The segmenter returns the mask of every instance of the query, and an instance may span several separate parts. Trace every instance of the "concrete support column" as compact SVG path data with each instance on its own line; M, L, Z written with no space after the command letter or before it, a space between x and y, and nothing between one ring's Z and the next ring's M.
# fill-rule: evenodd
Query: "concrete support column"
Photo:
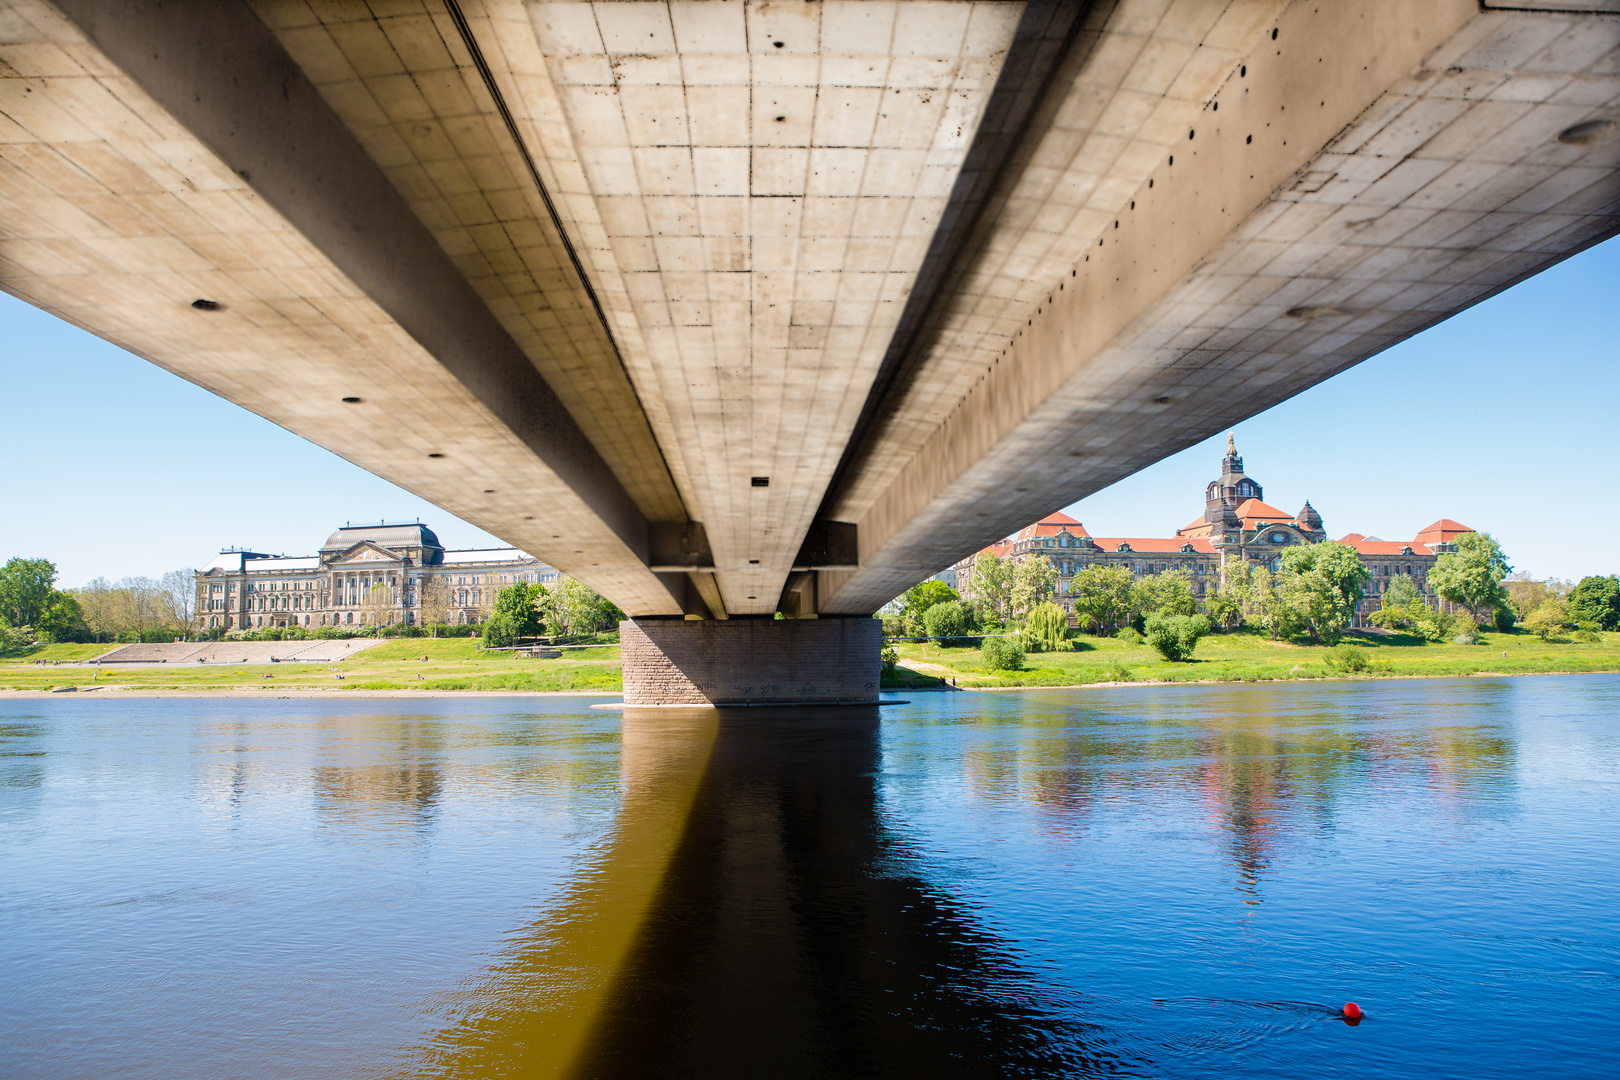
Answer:
M720 620L631 619L620 623L626 705L740 705L810 703L869 703L877 701L880 675L881 622L870 617L777 620L755 618Z

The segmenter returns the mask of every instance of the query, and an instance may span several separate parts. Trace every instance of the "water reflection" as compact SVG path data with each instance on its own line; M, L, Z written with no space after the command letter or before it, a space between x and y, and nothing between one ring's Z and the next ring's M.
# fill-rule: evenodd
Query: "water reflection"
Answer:
M45 726L41 723L18 720L0 724L0 786L19 789L34 789L39 787L44 775L46 751L44 747Z
M385 702L0 701L0 1047L0 1072L16 1077L665 1076L1229 1075L1482 1076L1544 1072L1609 1076L1620 1027L1620 931L1611 920L1620 868L1611 840L1620 821L1620 678L934 695L893 711L592 710L576 699ZM1344 1000L1361 1001L1372 1019L1352 1028L1337 1017Z
M876 810L881 738L877 708L812 710L627 710L624 716L624 802L617 828L600 860L559 905L526 932L511 958L460 1000L464 1017L397 1074L490 1075L556 1071L590 1077L735 1075L822 1076L1077 1075L1096 1071L1090 1028L1052 995L1014 952L956 900L927 881L917 853L885 826Z
M1292 844L1332 833L1343 798L1375 788L1421 802L1425 814L1440 812L1471 821L1499 814L1514 784L1515 742L1494 719L1438 726L1422 715L1402 715L1416 703L1407 690L1381 710L1371 689L1372 708L1346 716L1342 693L1274 689L1185 687L1135 699L1093 694L1077 703L1073 694L1037 694L992 708L971 701L960 719L968 731L943 736L959 749L964 796L988 806L1019 804L1036 812L1042 833L1057 840L1078 840L1088 835L1093 819L1190 809L1224 849L1246 903L1259 904L1268 867ZM945 765L932 738L898 739L892 750L896 770L937 776Z
M372 726L361 745L366 760L317 765L311 773L318 812L327 818L350 818L380 809L405 811L419 828L431 824L442 789L441 769L445 755L443 724L437 721L423 718ZM329 755L342 759L349 744L329 749Z

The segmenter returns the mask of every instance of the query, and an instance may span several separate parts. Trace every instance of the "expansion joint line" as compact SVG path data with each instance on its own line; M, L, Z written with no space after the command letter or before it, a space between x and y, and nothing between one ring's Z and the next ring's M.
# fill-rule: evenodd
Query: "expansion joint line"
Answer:
M850 487L893 419L904 410L906 395L918 377L949 316L952 283L965 280L974 261L982 257L991 222L1033 156L1036 141L1031 134L1039 120L1048 120L1058 106L1051 100L1060 74L1075 62L1076 45L1088 16L1100 0L1029 0L1024 9L976 131L898 321L816 516L831 517L840 496Z
M571 264L598 318L613 354L644 417L648 415L635 381L631 376L603 307L545 183L466 18L457 0L443 0L447 11L518 152L522 159ZM673 477L665 460L665 472ZM658 452L663 456L661 445ZM653 442L657 445L656 433Z

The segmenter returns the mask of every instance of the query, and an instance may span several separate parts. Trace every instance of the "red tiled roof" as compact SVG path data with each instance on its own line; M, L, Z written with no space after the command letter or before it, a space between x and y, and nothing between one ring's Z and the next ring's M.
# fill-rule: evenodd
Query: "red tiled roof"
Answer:
M1237 507L1236 513L1246 526L1253 520L1281 524L1293 522L1295 516L1264 503L1260 499L1247 499Z
M1369 540L1360 534L1348 534L1338 542L1351 546L1360 555L1401 555L1404 548L1410 547L1413 553L1419 555L1426 555L1431 553L1428 547L1415 540L1409 541L1393 541Z
M1418 533L1416 539L1426 544L1447 543L1451 541L1458 535L1476 531L1451 519L1440 519L1425 528Z
M1059 512L1045 516L1041 520L1026 527L1017 534L1016 539L1022 540L1040 537L1055 536L1064 531L1068 531L1072 535L1079 537L1088 535L1081 523L1063 513Z
M1170 538L1093 538L1100 550L1111 553L1117 551L1120 544L1128 544L1134 553L1172 554L1180 554L1184 545L1190 545L1195 553L1213 553L1215 549L1211 542L1204 538L1174 537Z

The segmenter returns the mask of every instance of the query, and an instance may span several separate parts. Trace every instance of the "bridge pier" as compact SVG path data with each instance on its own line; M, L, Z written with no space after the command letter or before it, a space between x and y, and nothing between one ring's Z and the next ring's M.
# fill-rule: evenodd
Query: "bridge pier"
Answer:
M778 620L736 617L726 620L630 619L620 623L626 705L729 705L873 703L879 698L881 621L870 617L857 617Z

